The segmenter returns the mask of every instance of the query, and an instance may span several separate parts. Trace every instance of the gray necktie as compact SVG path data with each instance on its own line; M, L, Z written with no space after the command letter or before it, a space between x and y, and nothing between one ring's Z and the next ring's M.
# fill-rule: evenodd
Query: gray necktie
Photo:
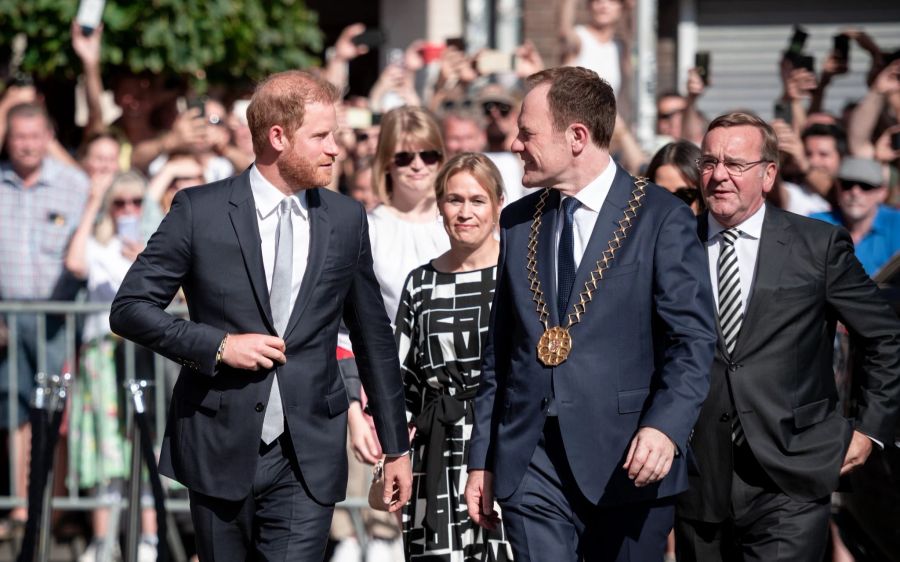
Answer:
M292 289L293 253L293 227L291 219L291 198L285 198L280 204L279 222L276 233L275 258L270 293L270 306L275 328L280 336L284 337L291 311L290 306ZM284 432L284 414L277 376L273 381L265 414L261 436L262 441L268 445Z

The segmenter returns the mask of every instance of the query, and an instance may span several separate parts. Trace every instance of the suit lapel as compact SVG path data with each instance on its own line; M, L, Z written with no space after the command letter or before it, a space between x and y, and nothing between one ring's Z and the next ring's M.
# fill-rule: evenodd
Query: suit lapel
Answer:
M619 226L619 221L623 218L627 203L631 199L634 186L631 176L620 167L617 167L616 174L606 198L603 203L577 271L575 281L567 305L567 314L572 311L573 303L579 302L579 297L597 264L608 247L608 243L612 238L615 231ZM615 268L619 258L615 258L611 263L610 268ZM640 210L637 221L640 222ZM627 239L622 245L628 245Z
M268 288L265 275L261 249L261 241L255 205L249 181L248 172L244 172L235 181L230 200L231 208L229 212L231 222L238 240L245 266L260 310L264 311L264 319L271 333L276 334L270 308Z
M783 211L771 205L767 205L766 212L761 233L754 275L753 287L735 347L733 357L739 357L741 352L746 346L746 342L755 331L755 326L761 319L766 304L762 297L763 293L760 289L776 287L785 261L789 254L792 237L789 223L783 218Z
M537 262L538 275L549 314L549 322L552 327L560 324L556 305L557 299L556 283L553 278L555 274L554 243L554 236L560 198L560 192L554 189L550 189L542 215L542 222L539 235Z
M325 203L320 196L319 190L324 188L314 188L306 191L310 225L310 239L307 265L296 301L285 332L284 339L288 337L296 326L299 319L310 302L311 296L319 280L330 243L332 228Z
M704 246L704 251L706 254L708 260L708 251L707 246L709 235L709 215L707 210L698 219L698 236ZM721 331L721 327L718 318L718 310L716 310L716 322L715 322L717 334L717 347L719 354L723 357L729 357L724 345L724 338ZM715 268L716 264L710 264L710 268Z

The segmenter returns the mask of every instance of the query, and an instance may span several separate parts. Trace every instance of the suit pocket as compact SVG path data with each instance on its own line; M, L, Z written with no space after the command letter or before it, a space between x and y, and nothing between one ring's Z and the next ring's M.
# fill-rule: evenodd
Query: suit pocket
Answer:
M795 429L802 429L820 422L826 419L832 410L831 400L827 398L793 408L794 423Z
M191 385L186 387L185 392L185 399L189 404L213 414L219 410L221 406L222 396L222 392L211 389L207 389L200 387Z
M645 402L649 394L649 388L631 390L618 392L618 412L622 414L638 412L642 411Z
M776 290L775 297L778 300L790 300L799 299L816 296L819 291L819 283L812 283L807 285L790 287L781 287Z
M348 410L349 408L349 399L345 389L341 388L340 390L328 394L325 399L328 409L329 417L334 417Z
M609 279L615 277L626 276L635 273L638 269L640 264L636 262L625 264L617 264L613 261L613 265L603 272L603 279Z

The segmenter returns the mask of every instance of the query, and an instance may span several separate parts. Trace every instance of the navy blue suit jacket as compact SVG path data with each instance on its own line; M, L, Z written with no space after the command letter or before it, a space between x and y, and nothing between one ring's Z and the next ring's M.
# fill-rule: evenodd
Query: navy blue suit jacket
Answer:
M271 315L255 206L247 172L229 179L177 193L172 208L127 275L113 303L110 320L113 331L184 365L172 397L160 461L160 472L207 496L235 500L249 495L256 466L265 407L276 371L290 434L303 477L314 499L326 504L342 500L346 494L347 462L345 447L348 398L336 362L336 339L341 318L348 325L362 382L371 401L381 445L386 453L400 453L409 449L397 351L373 270L366 215L361 205L346 197L321 188L307 190L311 236L307 269L285 335L287 364L268 371L245 371L215 364L216 351L225 333L255 333L276 335ZM191 320L175 318L164 311L180 287L184 289Z
M529 287L526 266L527 242L539 192L510 205L501 215L501 249L497 285L483 367L483 379L475 404L476 422L470 451L469 468L493 471L496 497L510 497L521 481L544 426L552 383L565 450L580 491L592 503L615 504L668 496L685 490L687 482L685 463L689 436L708 389L708 376L716 341L716 323L706 253L696 234L696 222L689 208L662 188L650 184L633 226L594 294L580 323L572 327L573 349L568 359L556 368L545 367L537 360L536 345L543 331ZM652 426L668 435L680 451L668 476L652 486L636 488L621 467L633 436L640 426ZM568 309L577 299L618 224L632 196L633 178L619 168L580 264ZM553 190L544 209L537 254L539 276L551 316L550 325L558 325L552 268L559 193Z

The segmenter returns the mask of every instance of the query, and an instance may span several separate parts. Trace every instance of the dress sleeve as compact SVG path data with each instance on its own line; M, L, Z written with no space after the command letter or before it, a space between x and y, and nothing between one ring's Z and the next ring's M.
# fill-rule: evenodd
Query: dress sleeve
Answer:
M420 370L419 357L423 355L420 345L420 314L418 298L420 293L421 275L421 270L417 269L410 273L405 283L396 318L396 327L395 334L399 356L405 396L408 421L413 422L421 410L424 390L424 380Z

